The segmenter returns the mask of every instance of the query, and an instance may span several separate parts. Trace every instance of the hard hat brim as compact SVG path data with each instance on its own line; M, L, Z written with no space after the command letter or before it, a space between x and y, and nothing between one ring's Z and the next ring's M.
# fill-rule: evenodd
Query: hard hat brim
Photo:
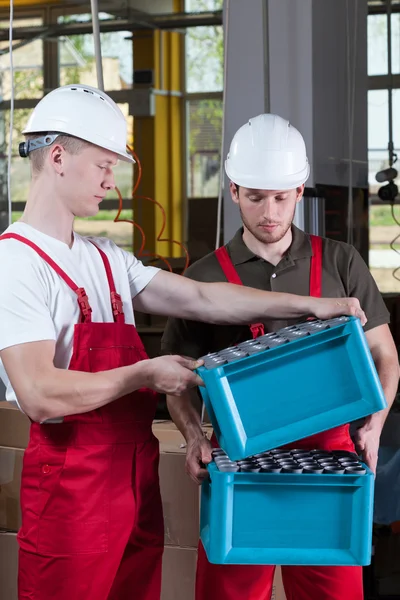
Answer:
M305 168L300 172L289 176L284 175L275 179L267 177L256 177L253 175L249 175L242 173L230 172L227 159L225 162L225 171L228 178L234 183L242 187L251 189L272 190L288 190L295 189L306 183L309 177L310 169L308 162Z

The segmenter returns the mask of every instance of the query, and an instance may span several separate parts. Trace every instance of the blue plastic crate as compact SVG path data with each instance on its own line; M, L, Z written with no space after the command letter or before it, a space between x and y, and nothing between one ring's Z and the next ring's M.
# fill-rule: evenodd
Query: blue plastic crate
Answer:
M208 467L210 480L202 483L200 534L209 562L219 564L243 564L352 566L369 564L371 555L374 477L369 469L364 475L241 473L221 473L212 462Z
M256 454L350 422L386 408L386 401L360 321L351 317L342 317L326 321L314 321L283 329L278 332L239 345L235 349L204 357L207 364L197 370L206 385L200 389L220 446L235 460ZM253 345L258 342L265 345L261 352ZM243 349L251 355L240 358Z

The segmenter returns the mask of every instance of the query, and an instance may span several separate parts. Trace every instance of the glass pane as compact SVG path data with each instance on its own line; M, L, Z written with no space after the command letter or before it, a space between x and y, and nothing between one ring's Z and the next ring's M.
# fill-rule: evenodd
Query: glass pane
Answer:
M387 20L386 15L368 15L368 31L367 35L368 53L368 75L380 75L388 73L387 33Z
M386 149L384 150L369 150L368 153L369 182L369 191L370 195L376 195L380 186L385 184L376 182L376 174L380 171L388 168L389 164L388 150Z
M394 13L391 17L391 38L392 60L392 73L400 73L400 13Z
M381 14L377 15L368 15L368 75L382 75L388 73L387 31L387 18L386 14ZM392 73L400 73L400 13L393 13L391 17L391 38L392 60Z
M66 12L66 13L58 18L58 23L71 22L91 22L92 18L91 13L83 13L71 14ZM112 13L100 12L98 14L100 21L115 20L116 17Z
M93 34L83 34L82 35L64 36L59 39L59 62L60 84L65 85L71 83L80 83L97 87L97 80L95 62ZM131 88L133 79L133 48L131 32L124 31L101 33L101 39L103 74L105 89L110 91ZM66 17L60 17L59 22L80 21L90 20L90 15L73 15ZM105 13L100 13L103 19L110 17Z
M41 98L43 94L43 40L34 40L13 51L14 77L14 94L16 99L33 98ZM10 60L10 56L8 52L0 56L0 99L5 100L10 99L11 95ZM38 18L30 19L18 19L14 24L14 28L32 26L38 26L42 25L42 19ZM0 44L0 50L8 49L9 45L9 41L2 41ZM9 22L1 20L0 25L0 29L9 28ZM23 40L15 40L14 45L20 44Z
M387 149L388 145L388 94L387 90L370 90L368 93L368 149Z
M186 32L186 87L188 92L196 92L221 91L223 87L223 30L222 26L190 27ZM185 5L186 12L201 12L221 10L223 6L223 0L186 0Z
M187 30L186 37L186 87L188 92L200 92L221 91L223 87L223 63L224 59L223 34L223 30L222 26L208 26L204 27L194 27Z
M114 241L119 246L128 251L133 252L133 224L122 222L113 222L117 214L117 210L108 210L105 204L99 211L96 216L87 218L76 218L74 227L75 231L81 235L89 236L106 237ZM123 210L119 219L133 219L133 210Z
M393 117L393 141L395 147L400 148L400 89L394 89L392 92ZM398 165L397 168L400 169L400 165Z
M385 0L368 0L368 4L369 6L378 7L384 10L385 10ZM400 2L400 0L391 0L392 5L399 4Z
M222 10L223 6L223 0L185 0L185 12L198 12L213 11Z
M369 171L369 185L371 194L376 194L380 185L376 180L375 176L378 171L385 169L389 166L388 139L389 134L388 103L388 90L373 90L368 92L368 149ZM400 89L395 89L392 93L393 117L393 141L396 154L400 157ZM398 164L393 165L399 170ZM400 179L395 181L400 185Z
M16 109L14 112L12 153L11 170L11 194L13 202L25 202L28 196L30 177L30 167L28 159L23 159L19 156L18 149L19 143L25 139L21 133L25 126L31 111L30 109ZM7 163L9 140L10 118L10 111L0 111L0 127L2 131L0 135L0 140L5 140L0 146L0 171L7 174ZM6 185L1 195L6 194ZM14 220L19 216L13 214Z
M400 266L400 255L390 248L390 243L399 235L399 228L392 215L391 206L386 204L381 203L370 207L370 248L369 257L371 273L374 277L381 292L400 292L400 281L393 276L393 270ZM398 206L394 206L394 214L397 220L400 220L400 211ZM396 275L400 278L400 270ZM400 250L398 243L395 246Z
M188 120L188 132L187 136L188 144L187 152L188 158L188 197L213 197L218 196L220 180L220 162L222 127L222 101L218 100L202 100L187 102Z

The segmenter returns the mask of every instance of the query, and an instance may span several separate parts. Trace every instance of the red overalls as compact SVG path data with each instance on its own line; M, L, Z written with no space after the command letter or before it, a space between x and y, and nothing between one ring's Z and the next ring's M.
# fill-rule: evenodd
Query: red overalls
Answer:
M196 600L270 600L275 566L214 565L208 562L203 546L200 541L197 567L196 586ZM282 574L287 600L363 600L362 567L316 567L282 566ZM349 426L345 425L301 440L286 446L290 448L323 449L340 449L354 451L354 447L349 434ZM321 297L322 271L322 238L311 236L313 254L310 271L310 296ZM216 255L229 282L238 284L242 283L224 246L216 251ZM263 324L255 324L250 327L254 338L264 333ZM218 444L213 440L213 446Z
M24 456L21 490L22 526L18 534L19 548L19 600L160 600L161 566L164 542L162 509L158 479L159 441L151 434L157 399L156 393L142 389L88 413L65 417L62 423L44 424L32 423L29 444ZM84 289L79 287L36 245L19 235L7 234L1 238L14 238L28 245L44 259L76 294L81 313L81 322L75 325L72 360L68 369L93 373L133 364L147 358L144 348L134 325L126 324L121 299L116 292L109 262L104 252L98 248L104 264L109 285L114 321L106 323L91 322L91 309Z

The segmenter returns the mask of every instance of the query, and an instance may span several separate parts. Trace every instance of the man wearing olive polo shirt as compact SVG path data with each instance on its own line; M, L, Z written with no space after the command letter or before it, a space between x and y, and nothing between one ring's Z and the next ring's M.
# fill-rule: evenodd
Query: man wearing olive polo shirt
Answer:
M284 119L272 114L263 114L250 120L235 133L225 165L233 202L239 205L243 226L226 246L200 260L188 269L187 277L206 282L226 281L262 289L306 295L336 297L353 296L358 298L368 318L364 331L390 408L397 390L399 374L397 354L388 326L389 315L371 274L358 252L350 245L306 234L292 224L297 203L301 200L309 171L304 141L300 133ZM200 542L196 584L196 600L268 600L271 595L274 566L210 565ZM176 319L169 319L162 341L162 353L178 353L197 358L209 352L217 351L263 333L276 330L287 325L287 321L271 321L243 326L220 326ZM288 600L363 600L361 567L286 567L281 570ZM203 436L199 415L194 406L197 398L188 393L185 397L177 398L168 397L168 405L172 418L187 440L187 471L199 483L208 474L201 464L211 461L211 445ZM389 409L368 417L356 435L355 445L371 469L375 471L381 430ZM349 434L349 426L345 425L307 439L310 448L355 450Z

